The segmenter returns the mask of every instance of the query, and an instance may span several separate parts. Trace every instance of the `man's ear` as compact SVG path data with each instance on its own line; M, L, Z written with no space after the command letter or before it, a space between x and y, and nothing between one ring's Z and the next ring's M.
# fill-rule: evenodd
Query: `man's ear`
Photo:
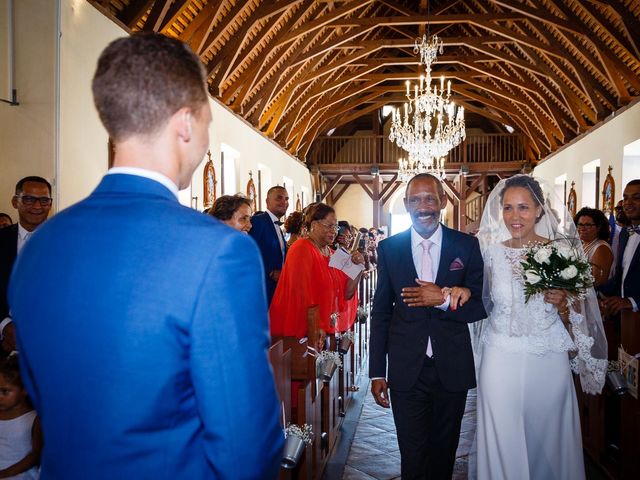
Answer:
M179 137L185 142L189 142L191 138L192 132L192 112L190 108L184 107L177 111L174 115L174 117L177 123L177 132Z
M440 197L441 204L440 209L441 210L442 210L447 207L448 199L446 193Z
M12 198L11 202L13 207L16 209L18 209L18 199L17 195L14 195Z

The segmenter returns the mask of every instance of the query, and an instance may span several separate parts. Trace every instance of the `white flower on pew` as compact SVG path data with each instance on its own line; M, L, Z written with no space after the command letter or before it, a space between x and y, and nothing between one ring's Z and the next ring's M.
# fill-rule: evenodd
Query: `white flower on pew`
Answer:
M284 431L285 435L285 438L291 436L295 436L301 439L306 445L310 446L313 442L313 435L312 426L308 424L304 424L300 426L296 424L288 424Z
M338 368L342 366L342 361L338 352L325 350L321 352L318 358L318 362L328 362L330 361L335 363Z

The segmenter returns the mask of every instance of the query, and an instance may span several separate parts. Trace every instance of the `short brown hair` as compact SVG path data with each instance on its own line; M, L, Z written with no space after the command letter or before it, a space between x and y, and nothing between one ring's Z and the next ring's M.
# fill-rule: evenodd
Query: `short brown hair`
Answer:
M250 207L252 206L250 201L245 197L239 194L234 195L223 195L216 200L213 205L208 211L210 215L222 221L225 221L231 219L234 213L244 204Z
M94 102L102 122L109 134L116 143L125 140L133 135L149 135L154 133L167 122L170 117L181 108L188 107L197 112L207 101L205 70L201 62L186 44L159 34L151 33L139 33L112 41L100 55L92 84Z
M309 205L306 209L304 213L304 225L310 230L311 226L311 222L325 219L330 213L335 213L335 210L330 206L321 202L317 202Z

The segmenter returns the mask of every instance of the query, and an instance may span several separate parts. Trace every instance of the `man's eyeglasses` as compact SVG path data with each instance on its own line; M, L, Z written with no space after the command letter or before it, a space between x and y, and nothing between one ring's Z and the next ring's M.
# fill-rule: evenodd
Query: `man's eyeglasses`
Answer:
M20 199L22 203L28 206L32 206L38 201L42 207L50 206L52 202L52 198L48 197L38 197L26 195L16 195L16 197Z
M339 230L339 226L336 224L326 224L322 222L318 221L318 223L327 229L330 229L336 232L340 231Z

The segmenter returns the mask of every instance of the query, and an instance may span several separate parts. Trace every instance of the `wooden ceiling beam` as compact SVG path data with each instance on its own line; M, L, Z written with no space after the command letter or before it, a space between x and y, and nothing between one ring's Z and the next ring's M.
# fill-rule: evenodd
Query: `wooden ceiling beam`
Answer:
M119 18L131 31L145 14L156 0L133 0L119 13ZM165 0L157 0L160 4Z
M169 30L178 19L186 10L189 4L190 4L190 0L174 0L165 16L162 20L156 31L157 31L163 34L168 34Z
M208 31L220 13L225 0L212 0L205 5L179 35L178 39L191 45L192 50L196 51L192 42L193 38L197 31L204 32Z
M613 42L614 42L632 59L636 65L640 65L640 57L637 46L633 42L628 41L625 37L621 36L612 22L603 15L588 1L578 1L577 4L603 29ZM640 30L636 31L640 33Z
M274 68L278 61L278 56L273 55L274 49L280 42L288 32L292 28L313 9L317 7L313 0L306 0L294 14L282 27L280 31L265 50L262 51L260 57L261 61L254 62L252 66L245 70L234 83L233 86L229 86L222 96L223 102L228 103L234 94L239 93L232 105L233 110L239 110L246 101L247 96L260 77L264 77L267 72ZM295 48L295 46L289 46L284 49ZM282 53L279 57L283 57Z
M614 12L618 17L622 23L622 29L627 39L632 45L634 52L634 56L636 59L640 59L640 49L638 41L640 39L637 32L640 32L640 20L631 14L622 0L610 0L606 2L602 2L600 3Z
M149 13L142 29L142 31L147 32L157 32L159 28L167 14L173 2L171 0L167 1L156 0Z
M202 57L213 48L213 47L233 25L241 21L242 15L250 4L239 0L226 15L221 18L217 15L210 20L212 21L204 23L209 27L201 26L194 34L189 43L197 54ZM214 29L213 25L217 19L218 22Z
M423 15L394 17L394 16L381 17L353 18L333 21L326 27L337 28L372 26L382 27L389 26L412 26L426 24L431 26L442 25L446 26L464 23L489 22L515 20L522 20L523 14L507 12L508 13L488 14L459 14Z
M279 42L280 46L296 40L312 32L322 28L330 24L336 20L353 13L359 9L374 2L376 0L354 0L347 3L327 14L310 21L294 30L287 33Z
M224 50L220 52L211 60L207 66L207 72L212 83L216 83L221 84L227 76L232 63L236 60L247 38L248 32L256 27L259 22L267 19L274 15L285 13L291 8L302 2L302 0L290 0L292 1L273 3L264 0L249 17L245 19L242 25L234 34L232 38L225 46ZM210 74L215 70L217 70L216 76ZM217 76L219 80L215 81Z

